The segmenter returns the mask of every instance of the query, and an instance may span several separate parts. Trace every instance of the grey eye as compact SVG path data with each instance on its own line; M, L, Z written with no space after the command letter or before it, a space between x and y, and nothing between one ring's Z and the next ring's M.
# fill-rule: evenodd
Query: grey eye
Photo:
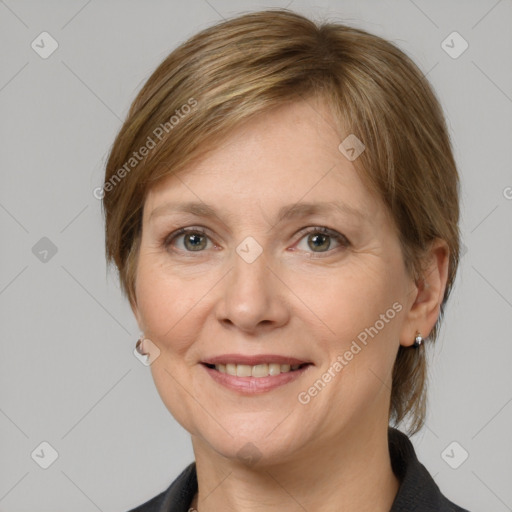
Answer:
M183 235L179 235L184 237L184 245L187 250L194 251L199 251L206 248L207 244L207 238L204 234L191 232L192 233L186 233Z

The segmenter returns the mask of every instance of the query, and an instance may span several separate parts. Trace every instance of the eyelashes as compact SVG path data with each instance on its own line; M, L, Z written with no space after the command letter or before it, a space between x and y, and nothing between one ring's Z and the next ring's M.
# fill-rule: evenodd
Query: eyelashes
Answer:
M320 235L320 238L315 237L315 241L325 239L329 240L327 251L312 251L312 254L325 254L330 255L336 251L336 248L332 249L330 240L334 240L339 246L338 248L347 248L350 244L347 238L342 234L332 229L321 226L314 227L310 227L300 231L298 234L300 234L299 243L304 239L308 245L309 237L311 235Z
M300 244L304 238L308 248L304 249L298 249L309 253L322 256L322 254L331 255L341 249L347 248L351 245L349 240L342 234L332 229L322 226L311 226L303 229L296 234L299 238L294 245L293 251L298 250L294 247ZM167 251L177 253L183 253L187 255L194 255L194 253L204 253L208 248L208 243L218 247L211 239L208 230L202 227L188 227L181 228L167 235L161 240L161 244ZM318 248L317 242L321 244L327 243L327 250L316 251L307 249ZM183 248L175 248L175 242L183 237ZM332 248L332 239L339 247ZM190 246L187 250L187 235ZM206 240L206 246L199 241ZM316 235L313 238L309 235ZM311 241L314 245L309 245Z
M168 235L164 239L163 244L166 249L170 248L175 240L183 235L199 235L204 237L209 238L207 231L203 228L199 227L195 227L191 228L181 228L174 232ZM202 251L184 251L187 252L204 252Z

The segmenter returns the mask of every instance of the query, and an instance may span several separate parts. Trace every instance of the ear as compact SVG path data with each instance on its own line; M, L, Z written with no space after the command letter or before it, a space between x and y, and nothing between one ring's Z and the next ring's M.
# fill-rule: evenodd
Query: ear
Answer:
M443 299L447 281L449 264L449 249L446 241L437 238L433 241L425 259L426 267L422 276L413 285L410 295L409 309L406 313L400 336L400 345L405 346L411 346L414 342L417 331L425 338L429 335L439 316L441 303Z

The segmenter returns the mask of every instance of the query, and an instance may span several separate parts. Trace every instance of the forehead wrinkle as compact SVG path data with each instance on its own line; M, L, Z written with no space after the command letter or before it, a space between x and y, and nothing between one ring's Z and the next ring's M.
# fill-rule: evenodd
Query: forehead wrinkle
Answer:
M286 205L280 208L276 217L277 221L285 220L291 218L299 216L306 216L318 213L325 213L337 210L342 213L356 216L365 219L366 215L361 211L347 204L332 201L330 202L318 202L297 203L290 205ZM155 208L150 214L150 218L161 215L173 212L177 212L190 213L202 217L213 216L217 216L217 211L214 206L208 204L203 202L191 202L167 202Z
M283 206L279 211L277 217L277 222L298 217L310 216L315 214L328 213L335 211L347 215L355 216L362 220L366 220L366 214L347 204L334 201L330 201L328 202L306 202L296 203L292 205Z
M324 214L336 212L346 215L355 217L359 220L364 221L368 218L366 214L350 205L334 201L326 202L301 202L282 206L279 210L276 216L276 220L272 225L272 229L277 225L285 221L290 220L304 218L318 214ZM226 224L215 207L206 203L193 201L185 202L170 201L163 204L154 209L149 216L150 221L154 218L163 215L168 215L174 212L180 213L189 213L198 217L206 218L215 217L226 227ZM261 212L264 214L264 210L258 201ZM228 218L237 217L234 215L229 215Z

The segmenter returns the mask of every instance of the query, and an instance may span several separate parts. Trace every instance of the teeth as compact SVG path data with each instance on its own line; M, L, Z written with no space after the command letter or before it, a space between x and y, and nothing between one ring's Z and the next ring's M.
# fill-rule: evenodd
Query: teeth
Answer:
M239 377L250 377L252 368L248 365L236 365L236 375Z
M249 368L249 375L243 375L245 376L264 377L269 375L269 365L267 364L260 364L252 367L252 368L248 366L246 367ZM239 367L242 366L241 364Z
M285 373L299 369L300 365L299 364L295 365L271 363L267 364L260 364L252 366L241 364L233 364L219 364L215 365L215 369L222 373L226 373L230 375L241 377L263 377L279 375L281 373Z
M289 365L282 365L274 363L268 364L268 374L272 376L287 372L290 368Z

